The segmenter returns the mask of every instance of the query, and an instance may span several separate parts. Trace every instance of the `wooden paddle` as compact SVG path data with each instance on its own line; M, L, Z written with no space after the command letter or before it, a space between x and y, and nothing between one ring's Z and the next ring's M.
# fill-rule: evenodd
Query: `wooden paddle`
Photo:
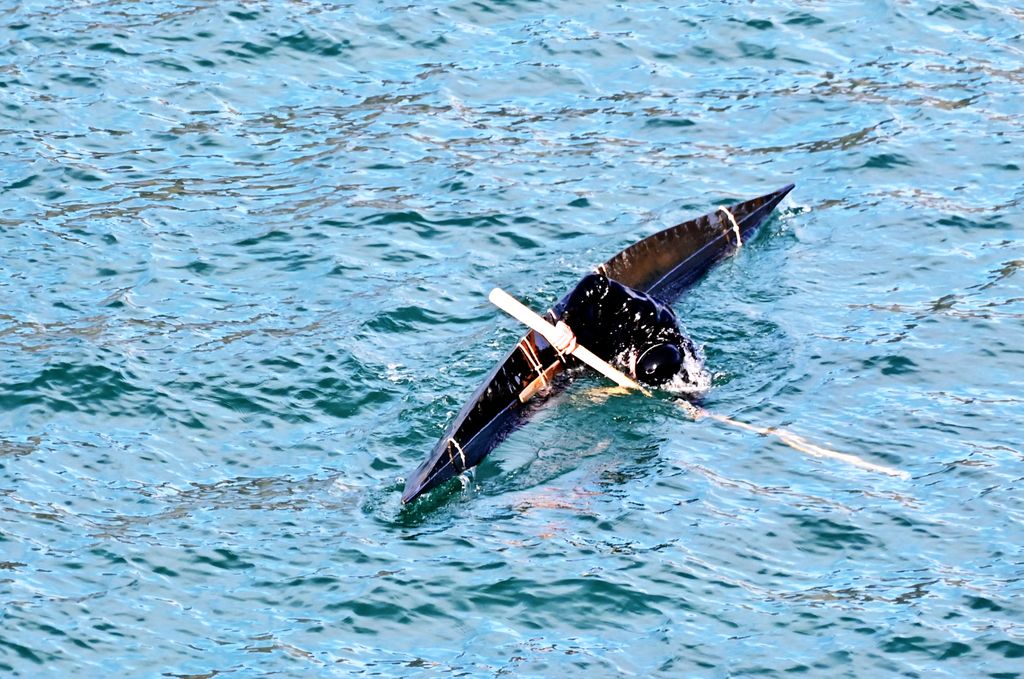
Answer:
M813 456L838 460L866 470L906 479L910 477L908 472L882 465L874 464L854 455L842 453L818 446L796 435L784 430L763 428L710 412L681 399L678 403L694 421L706 417L716 421L767 436L774 436L790 447ZM552 338L556 336L556 327L498 287L489 293L489 300L499 308L537 332L553 345ZM582 346L577 345L571 354L626 389L635 389L647 396L652 396L651 392Z
M556 334L556 328L542 317L500 288L493 288L489 295L489 300L504 311L540 334L554 346L552 339ZM624 374L600 358L584 347L577 345L571 354L624 388L638 390L647 396L651 396L650 392L641 385Z

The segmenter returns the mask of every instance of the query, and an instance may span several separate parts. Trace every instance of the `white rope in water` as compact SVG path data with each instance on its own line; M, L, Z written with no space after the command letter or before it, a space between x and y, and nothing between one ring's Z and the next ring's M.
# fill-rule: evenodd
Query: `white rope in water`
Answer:
M697 420L707 417L722 423L737 427L765 436L773 436L787 445L791 448L819 458L827 458L846 463L864 470L900 478L905 480L910 478L910 474L905 471L870 462L852 454L842 453L819 446L793 433L780 429L770 429L735 420L726 416L713 413L685 401L680 401L679 404L693 420Z

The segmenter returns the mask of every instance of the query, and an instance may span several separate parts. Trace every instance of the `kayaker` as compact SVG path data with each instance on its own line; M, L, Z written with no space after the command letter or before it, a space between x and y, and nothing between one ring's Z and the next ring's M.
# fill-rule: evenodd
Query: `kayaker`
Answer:
M691 340L680 331L676 317L670 308L649 295L626 286L600 273L592 273L584 278L570 294L556 327L558 335L552 345L561 353L571 353L578 343L625 372L639 382L681 392L702 393L710 387L710 378Z

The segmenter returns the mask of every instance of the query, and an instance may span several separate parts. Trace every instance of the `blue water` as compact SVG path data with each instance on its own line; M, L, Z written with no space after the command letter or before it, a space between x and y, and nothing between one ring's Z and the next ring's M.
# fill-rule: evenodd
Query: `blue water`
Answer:
M1007 2L693 3L672 7L486 0L424 6L384 3L115 1L7 3L0 11L0 668L4 676L879 676L1014 677L1024 675L1024 378L1024 12ZM485 301L496 284L541 309L557 300L587 269L654 230L791 183L798 187L762 232L675 306L716 377L707 408L909 472L907 481L804 455L767 438L707 421L689 422L669 401L607 394L600 379L582 379L542 408L469 478L402 510L402 480L427 454L450 419L522 331Z

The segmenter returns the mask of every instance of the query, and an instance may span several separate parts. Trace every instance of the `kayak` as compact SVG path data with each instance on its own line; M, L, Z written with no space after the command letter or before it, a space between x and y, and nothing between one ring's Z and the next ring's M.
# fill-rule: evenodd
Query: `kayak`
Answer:
M408 478L401 500L406 503L475 466L528 417L532 409L525 406L566 383L555 379L560 372L579 363L574 358L560 356L543 337L530 330L488 375L450 424L430 454ZM734 252L751 237L794 186L790 184L774 192L712 212L653 234L630 246L596 269L612 279L670 304L703 277L712 266ZM568 298L568 293L544 316L552 323L558 322Z

